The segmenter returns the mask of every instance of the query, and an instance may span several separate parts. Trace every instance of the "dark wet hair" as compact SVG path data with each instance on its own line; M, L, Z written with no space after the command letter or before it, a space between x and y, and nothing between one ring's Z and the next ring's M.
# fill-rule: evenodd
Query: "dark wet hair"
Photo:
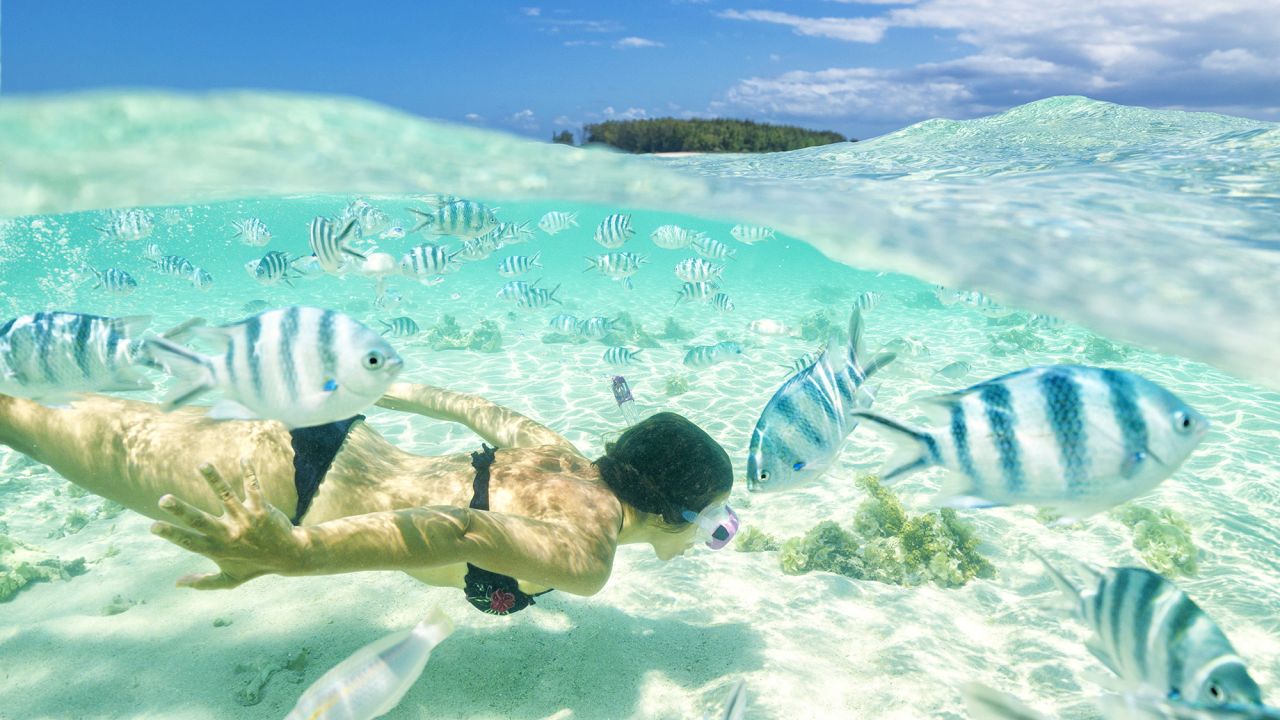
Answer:
M731 491L734 471L728 454L709 434L687 419L675 413L663 412L649 417L626 430L615 442L606 444L605 455L595 461L605 483L620 499L638 510L659 515L670 526L683 526L688 523L681 515L685 509L700 513L714 498Z

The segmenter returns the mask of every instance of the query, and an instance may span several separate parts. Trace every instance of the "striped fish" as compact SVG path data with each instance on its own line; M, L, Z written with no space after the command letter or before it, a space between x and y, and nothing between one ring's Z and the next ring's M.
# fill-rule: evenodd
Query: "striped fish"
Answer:
M464 239L462 248L458 251L458 257L462 260L470 262L487 259L494 251L500 248L500 244L495 244L495 241L491 240L492 233L483 237L465 240Z
M794 374L805 370L816 363L823 353L819 351L806 352L791 362L789 365L785 366L788 370L789 374Z
M354 221L353 236L372 236L382 231L390 225L391 220L384 212L362 199L356 199L347 205L338 217L337 225L340 227L348 221Z
M639 269L641 265L648 262L648 257L629 252L613 252L593 257L586 257L588 266L584 271L598 270L601 274L612 279L623 279L635 274Z
M554 297L560 286L558 285L549 291L544 288L529 287L524 294L517 300L517 304L521 307L528 308L543 308L548 306L552 302L562 304L559 300Z
M713 282L684 282L678 292L675 305L679 305L682 302L689 302L694 301L705 302L709 301L719 287L717 283Z
M1260 689L1222 631L1185 593L1172 583L1144 568L1122 567L1100 571L1081 565L1078 571L1088 578L1085 588L1077 585L1040 557L1053 581L1073 603L1075 616L1094 633L1085 646L1119 678L1126 689L1208 706L1229 703L1258 705L1262 702Z
M1051 315L1032 313L1029 316L1028 325L1033 327L1044 328L1056 328L1061 327L1066 323L1061 319Z
M593 236L595 241L606 249L616 249L621 247L635 232L632 227L630 214L616 213L608 216L597 226Z
M935 291L943 305L958 305L974 310L991 317L1001 317L1009 315L1013 312L996 302L990 297L979 291L949 291L941 286L936 286Z
M534 239L535 234L528 221L517 223L498 223L494 230L501 244L505 245L520 244L528 242Z
M628 365L637 360L643 349L638 349L634 351L628 349L624 347L608 347L602 358L608 363L617 366L623 366Z
M1097 698L1097 706L1106 720L1280 720L1280 710L1261 705L1237 703L1223 704L1199 704L1140 692L1119 694L1105 693ZM961 689L970 717L974 720L1050 720L1050 716L1032 710L1015 697L976 683L966 683Z
M126 271L115 268L109 268L102 272L91 268L97 278L97 282L91 289L105 288L108 293L117 296L126 296L137 290L137 281Z
M683 361L686 366L697 368L704 368L732 358L742 354L742 347L733 341L723 341L712 345L694 346L688 350Z
M540 251L531 256L516 255L505 258L498 263L498 274L504 277L512 277L524 274L534 267L542 268L542 266L539 261L540 255Z
M340 227L326 217L314 217L309 224L309 246L324 272L334 275L340 274L348 256L364 260L364 255L348 247L346 243L357 223L354 218L346 220Z
M970 373L972 369L971 365L965 361L955 361L937 370L933 375L944 377L950 379L958 379Z
M706 282L718 280L725 266L712 263L702 258L688 258L676 264L675 269L675 275L683 282Z
M711 305L722 312L732 312L735 308L734 304L727 294L721 292L714 295L711 300Z
M445 274L456 268L456 258L460 251L451 251L445 246L428 243L416 246L401 258L400 267L404 274L411 277L424 278Z
M197 290L206 290L212 287L213 279L210 273L203 269L196 267L193 270L191 275L187 278Z
M379 321L384 327L383 336L389 335L394 338L408 337L413 336L419 333L420 329L417 323L407 316L395 317L389 321Z
M293 261L286 253L279 251L269 251L258 261L253 270L253 274L256 280L265 285L273 285L282 281L291 286L291 272L295 271L292 265Z
M600 339L615 329L615 321L611 319L601 316L594 316L583 321L579 332L584 336L591 339Z
M577 217L577 213L564 212L558 211L550 211L543 216L538 223L538 227L549 235L554 235L571 227L578 227Z
M155 261L153 265L153 269L161 274L185 278L189 277L195 269L191 262L182 256L172 255L166 255Z
M1208 430L1208 420L1164 388L1127 371L1068 365L1051 365L1020 370L929 401L947 413L948 424L935 429L914 429L869 412L857 413L888 432L900 445L900 454L890 459L882 476L887 483L928 466L940 465L954 471L937 498L952 507L985 507L1027 503L1052 509L1068 521L1094 514L1146 493L1171 474L1199 444Z
M857 296L854 301L854 306L865 313L874 310L879 304L881 297L880 293L873 291L864 291Z
M370 720L384 715L397 706L422 673L435 647L452 633L454 625L443 612L436 608L426 619L410 630L395 633L366 645L323 675L303 693L285 720Z
M467 200L459 200L444 205L430 211L424 211L413 208L408 210L419 217L419 222L409 233L426 228L431 234L470 238L482 236L494 229L499 222L493 210L480 203Z
M706 237L700 237L692 242L690 246L695 252L705 258L716 260L732 259L736 257L736 250L730 248L722 242Z
M164 255L160 247L157 243L148 243L142 254L144 259L154 262L159 260Z
M327 424L359 414L379 398L399 373L404 362L383 338L348 315L324 309L296 306L266 311L228 326L194 329L196 336L222 349L216 355L203 356L165 339L148 339L144 343L156 360L186 382L175 387L163 401L166 410L184 405L210 390L220 389L224 397L210 412L210 417L246 419L263 418L281 421L290 429Z
M550 320L549 324L553 329L562 334L569 335L574 335L579 333L579 322L574 315L561 313L555 316Z
M151 215L146 210L136 209L114 210L109 212L105 224L97 228L105 239L121 241L135 241L144 239L150 235L154 228L154 223Z
M699 240L705 237L704 233L689 230L676 225L663 225L654 230L650 236L651 241L659 248L671 250L679 250L690 246L695 240Z
M773 238L775 231L771 228L763 226L753 226L740 224L735 226L731 229L730 234L738 241L749 245L768 240Z
M115 318L68 312L42 312L15 318L0 326L0 393L58 404L64 402L76 393L89 392L143 390L153 386L137 374L136 367L148 364L135 339L149 324L150 317L125 317Z
M846 438L857 426L856 412L871 405L875 391L864 386L866 379L894 359L894 354L882 353L863 364L862 323L861 313L855 308L851 314L848 346L842 347L833 341L815 363L786 380L767 403L750 437L747 473L748 489L754 492L780 489L820 477L836 458Z
M232 226L235 231L233 236L238 238L247 246L260 247L269 244L272 236L266 225L255 216L232 222Z
M540 282L540 279L531 284L524 281L514 280L506 283L498 290L497 297L500 299L518 302L528 295L529 291Z

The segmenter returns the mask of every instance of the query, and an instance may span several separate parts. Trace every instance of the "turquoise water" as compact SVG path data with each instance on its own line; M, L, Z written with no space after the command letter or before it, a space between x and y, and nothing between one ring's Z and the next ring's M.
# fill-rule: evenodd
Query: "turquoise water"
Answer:
M1209 417L1214 430L1184 466L1138 505L1171 510L1187 523L1198 550L1198 573L1176 581L1222 625L1266 691L1280 684L1277 541L1280 356L1280 128L1254 120L1123 107L1076 98L1054 98L974 121L933 120L874 140L774 155L637 158L553 146L417 119L356 101L283 95L98 94L0 103L0 275L0 315L54 309L151 317L156 330L197 315L219 323L244 317L246 302L320 305L346 311L368 324L408 315L425 330L451 315L464 330L490 320L502 333L501 351L434 350L423 336L394 341L407 363L403 378L481 394L549 424L593 457L623 424L610 394L603 344L546 342L553 314L631 316L658 342L623 370L643 411L680 411L723 443L743 477L749 430L793 359L821 344L812 338L753 334L747 324L768 317L798 329L815 312L843 326L854 295L875 290L883 299L866 317L868 346L897 342L901 358L882 373L878 408L891 417L917 418L916 399L1034 364L1067 362L1123 367L1158 381ZM393 717L697 718L742 677L753 696L747 717L964 717L956 686L971 679L995 685L1067 717L1092 717L1089 671L1100 671L1028 549L1105 565L1142 563L1132 530L1111 516L1051 529L1028 507L966 512L998 574L957 589L897 586L821 573L784 575L776 553L700 552L663 564L639 546L621 549L610 586L591 599L553 593L534 610L500 621L473 612L455 590L431 589L394 574L260 580L227 594L174 590L172 580L207 564L148 535L146 519L119 513L15 453L0 449L0 532L65 562L86 557L84 575L28 586L0 608L0 654L25 663L0 675L0 717L280 717L308 683L366 641L409 625L437 602L460 624ZM506 248L427 287L403 277L387 281L401 302L379 309L370 278L324 276L266 288L243 269L267 249L306 254L306 222L361 198L407 228L417 195L453 193L497 206L500 220L537 222L549 210L577 212L580 227ZM746 523L782 538L800 535L824 518L849 526L864 495L852 479L876 471L890 449L885 439L861 429L819 482L779 494L732 496ZM693 253L656 248L648 234L665 223L701 231L737 250L722 279L734 311L676 300L675 262ZM623 248L649 256L630 289L584 269L595 225L611 212L631 212L637 233ZM475 437L464 429L376 410L369 421L400 446L426 455L471 450ZM541 251L543 269L530 272L564 304L526 311L496 297L498 259ZM215 280L207 290L152 272L141 254L151 242L204 268ZM154 227L146 238L125 241L99 232L111 208L144 208ZM686 345L739 341L742 357L698 371L682 365ZM272 676L254 705L234 696L257 671L306 647L307 665ZM933 286L984 291L1009 309L995 314L936 302ZM895 486L909 511L924 512L943 475L930 470ZM91 268L130 271L140 287L125 298L94 290ZM232 222L259 217L274 234L267 247L249 247L233 237ZM779 236L751 247L734 241L728 230L740 221L774 226ZM425 237L379 238L374 232L361 243L398 257ZM933 374L958 359L973 368L961 379ZM669 318L693 334L687 341L661 338ZM1059 316L1061 325L1032 323L1029 311ZM117 595L127 610L103 615Z

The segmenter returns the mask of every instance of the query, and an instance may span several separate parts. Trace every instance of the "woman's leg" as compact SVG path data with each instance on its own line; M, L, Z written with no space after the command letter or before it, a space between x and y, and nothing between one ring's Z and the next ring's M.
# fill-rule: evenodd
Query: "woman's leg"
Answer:
M173 520L156 506L160 497L169 492L210 513L221 513L221 504L197 470L200 463L211 462L243 498L239 460L246 457L255 468L267 500L291 516L297 501L293 480L293 454L289 434L279 423L213 421L204 417L202 409L188 408L165 412L150 404L95 395L76 402L68 409L52 409L28 400L0 395L0 443L52 468L68 480L89 491L151 518Z

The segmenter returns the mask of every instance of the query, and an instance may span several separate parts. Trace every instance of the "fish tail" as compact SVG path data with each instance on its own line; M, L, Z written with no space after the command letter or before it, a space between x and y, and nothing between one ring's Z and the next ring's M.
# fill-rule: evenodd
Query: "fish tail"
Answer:
M890 483L903 476L936 464L939 460L937 441L926 431L911 428L887 417L864 410L854 410L850 415L870 422L885 431L895 443L897 447L894 453L886 462L881 472L881 480L886 483Z
M411 234L425 228L430 226L434 222L434 218L432 214L413 208L405 208L410 212L418 215L420 219L417 225L412 228L408 233Z
M977 683L966 683L960 689L970 716L976 720L1047 720L1044 715L1031 709L1013 696Z
M167 411L189 403L197 397L215 387L212 367L207 358L162 338L151 338L144 341L144 347L152 361L164 367L166 371L187 381L176 385L162 401L162 407Z
M539 249L532 257L530 262L530 266L542 268L543 267L540 263L540 258L541 252Z
M555 302L559 304L563 304L559 299L555 298L555 294L561 286L559 283L548 295L548 299Z
M599 265L597 259L592 257L583 257L590 265L582 272L589 272L592 270L598 269Z
M95 268L90 267L89 270L94 273L97 279L97 283L90 289L97 289L101 287L105 284L105 278L103 273Z
M863 342L863 334L864 324L861 311L855 306L851 313L849 327L848 364L855 369L855 376L864 380L897 358L895 353L879 353L863 365L859 359L867 354Z
M1039 560L1054 583L1067 597L1073 608L1079 608L1082 602L1082 592L1079 586L1072 582L1059 570L1033 549L1029 551Z

